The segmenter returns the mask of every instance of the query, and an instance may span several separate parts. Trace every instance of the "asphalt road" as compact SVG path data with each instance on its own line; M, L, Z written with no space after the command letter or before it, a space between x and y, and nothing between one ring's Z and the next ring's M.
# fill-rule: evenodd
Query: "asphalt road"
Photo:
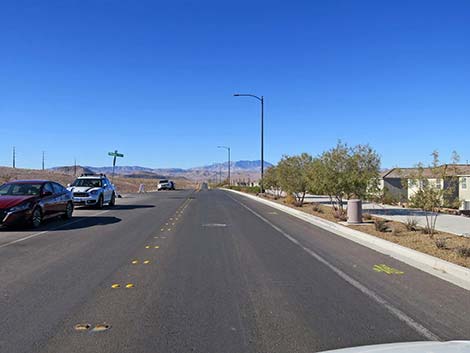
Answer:
M39 230L0 230L0 352L67 352L72 353L145 352L309 352L368 344L435 339L470 339L470 293L430 275L256 202L223 191L203 189L199 192L189 190L134 195L118 200L117 207L101 210L77 210L72 221L51 221Z

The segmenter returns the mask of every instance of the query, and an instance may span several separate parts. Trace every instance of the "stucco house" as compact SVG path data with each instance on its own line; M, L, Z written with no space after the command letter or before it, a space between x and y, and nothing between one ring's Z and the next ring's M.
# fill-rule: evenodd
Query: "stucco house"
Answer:
M470 207L470 164L446 164L441 166L444 170L445 178L440 178L435 174L431 168L422 168L421 170L417 168L393 168L382 173L381 176L380 185L382 190L387 190L392 197L398 201L404 201L408 200L421 188L426 184L430 185L438 189L443 188L449 191L447 195L449 200L454 200L458 199L460 202L460 208ZM415 177L421 173L423 179L418 181Z

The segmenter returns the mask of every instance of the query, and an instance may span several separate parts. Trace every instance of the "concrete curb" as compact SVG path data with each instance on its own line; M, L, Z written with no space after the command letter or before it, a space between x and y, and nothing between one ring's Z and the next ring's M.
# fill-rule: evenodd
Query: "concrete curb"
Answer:
M381 253L392 257L407 264L465 289L470 290L470 269L460 266L438 258L388 241L338 224L274 202L256 196L233 190L224 188L223 190L238 194L289 214L334 234L343 237L374 250Z

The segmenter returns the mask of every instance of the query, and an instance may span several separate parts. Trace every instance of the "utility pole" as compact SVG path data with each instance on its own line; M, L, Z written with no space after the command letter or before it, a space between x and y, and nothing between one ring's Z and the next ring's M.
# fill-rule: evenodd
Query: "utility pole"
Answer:
M42 170L46 169L45 168L45 151L42 151Z
M13 146L13 152L12 167L15 168L16 168L16 153L15 146Z
M76 176L77 169L77 165L76 158L74 158L74 176Z

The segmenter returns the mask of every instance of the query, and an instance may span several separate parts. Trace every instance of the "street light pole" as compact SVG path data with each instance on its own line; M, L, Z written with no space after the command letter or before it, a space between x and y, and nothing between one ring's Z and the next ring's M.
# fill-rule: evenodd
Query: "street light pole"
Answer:
M231 165L230 167L231 161L231 151L230 147L226 146L216 146L219 148L223 148L227 150L228 152L228 179L229 187L231 184L231 176L230 171Z
M236 97L244 96L247 97L251 97L256 99L260 101L261 105L261 174L260 189L261 193L264 193L263 181L264 175L264 96L260 97L252 94L241 94L237 93L233 95Z

